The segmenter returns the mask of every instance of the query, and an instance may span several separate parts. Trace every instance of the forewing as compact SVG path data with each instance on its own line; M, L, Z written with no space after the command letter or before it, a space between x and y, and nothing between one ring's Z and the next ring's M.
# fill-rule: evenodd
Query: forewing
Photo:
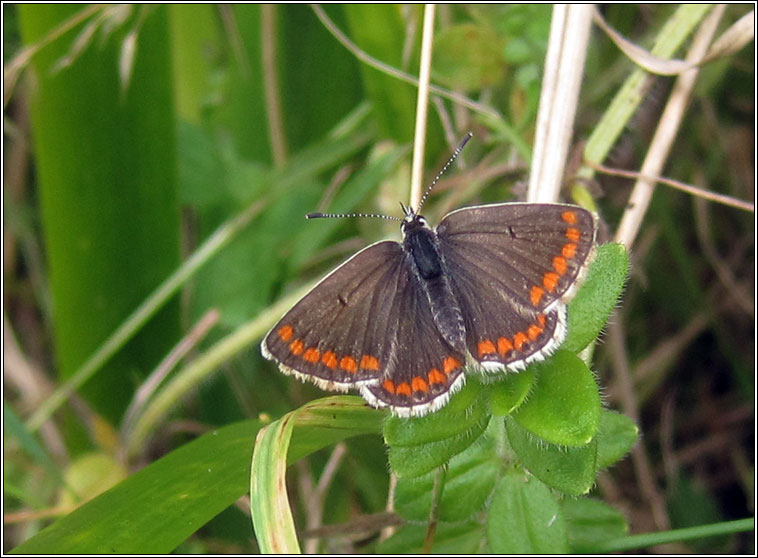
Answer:
M558 204L499 204L462 209L447 215L436 229L454 292L459 301L467 331L467 344L471 355L487 369L509 368L518 369L532 361L544 358L558 347L565 337L565 302L574 292L594 251L596 228L594 215L576 206Z
M377 383L386 372L393 353L393 344L397 334L400 308L398 303L399 295L407 281L407 272L402 247L396 242L384 241L372 245L359 252L333 271L287 312L265 337L261 345L262 354L267 358L277 361L282 371L313 382L325 389L342 391L368 383Z
M377 407L390 407L395 414L405 416L425 414L444 405L449 395L462 385L465 356L449 347L435 326L428 301L417 280L412 276L409 263L400 245L393 242L380 242L365 249L337 268L296 304L267 334L261 345L263 356L278 362L282 371L302 379L312 381L324 389L337 390L358 387L368 402Z

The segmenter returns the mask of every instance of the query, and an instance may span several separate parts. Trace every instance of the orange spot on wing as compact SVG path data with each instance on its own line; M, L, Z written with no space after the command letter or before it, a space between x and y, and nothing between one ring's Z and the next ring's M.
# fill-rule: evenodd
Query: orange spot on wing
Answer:
M461 364L455 357L449 356L451 357L446 357L443 361L443 370L446 375L449 375L453 371L461 366Z
M572 224L572 225L577 223L577 216L575 212L573 211L566 211L562 213L561 218L567 223Z
M530 294L530 298L533 305L537 306L540 302L545 293L544 289L534 284L531 289Z
M330 351L326 351L322 354L321 361L322 363L329 368L332 369L336 368L338 364L337 354L331 351Z
M376 357L369 355L362 355L360 362L360 368L365 370L369 370L378 371L380 367L378 359Z
M429 387L426 381L420 376L417 376L412 379L411 385L413 392L422 392L426 393L429 391Z
M581 234L578 228L572 227L568 227L564 236L573 242L578 243L581 238Z
M490 354L495 353L496 349L494 343L488 339L484 339L486 340L479 341L477 347L479 357Z
M400 395L404 395L405 396L410 397L412 392L410 385L406 382L404 382L396 386L396 393Z
M303 342L297 339L296 339L291 342L289 346L290 350L294 355L301 355L304 349L304 345Z
M542 281L543 285L548 292L553 292L557 286L560 279L560 277L557 273L549 272L544 274Z
M446 378L439 369L434 368L429 371L428 375L428 379L430 384L446 384Z
M540 326L540 327L544 328L546 324L546 318L544 314L539 314L537 317L537 321Z
M564 275L567 271L567 262L565 258L560 256L553 257L553 269L560 275Z
M562 249L562 255L567 259L572 259L575 257L577 249L577 244L573 243L566 243Z
M514 336L513 343L514 347L519 351L521 351L524 344L528 343L528 338L524 332L519 332Z
M320 356L320 351L313 347L309 347L311 348L306 349L303 355L303 359L307 361L315 364L319 362Z
M501 356L505 357L508 353L514 349L513 345L509 339L501 336L498 340L498 352Z
M389 379L387 379L383 382L382 386L388 393L395 394L396 390L396 389L395 385L393 381Z
M287 342L291 340L294 334L294 331L292 327L288 325L284 325L276 332L283 341Z
M343 370L347 371L349 373L353 374L357 372L358 366L356 361L353 357L349 356L345 356L340 360L339 367Z
M530 340L534 341L540 336L544 329L533 323L527 330L527 335Z

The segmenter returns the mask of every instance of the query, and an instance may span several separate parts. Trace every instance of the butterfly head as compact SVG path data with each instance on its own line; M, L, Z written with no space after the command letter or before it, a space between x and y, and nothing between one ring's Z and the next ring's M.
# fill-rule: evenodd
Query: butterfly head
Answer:
M421 229L430 229L429 225L425 217L417 213L417 211L412 208L401 203L404 214L404 218L401 225L401 229L404 237L414 231Z

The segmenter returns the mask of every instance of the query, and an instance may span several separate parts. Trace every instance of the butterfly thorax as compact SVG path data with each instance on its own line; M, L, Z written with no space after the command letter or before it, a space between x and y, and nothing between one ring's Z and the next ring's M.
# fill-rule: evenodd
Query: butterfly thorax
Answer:
M443 337L453 348L465 353L465 327L459 303L451 289L448 276L445 272L445 262L439 247L439 240L435 231L430 228L425 218L419 215L409 215L403 223L402 230L404 235L403 248L411 262L411 266L428 301L436 324Z
M442 273L441 256L437 244L436 235L422 216L414 216L409 220L404 221L402 228L404 235L404 248L410 255L421 278L428 281L439 277Z

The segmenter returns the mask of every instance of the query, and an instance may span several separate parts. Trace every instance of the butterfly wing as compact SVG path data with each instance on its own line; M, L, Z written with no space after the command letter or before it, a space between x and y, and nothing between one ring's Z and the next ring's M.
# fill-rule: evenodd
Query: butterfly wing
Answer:
M467 346L472 356L486 369L520 369L530 362L543 359L557 348L565 337L565 301L573 294L592 255L596 232L595 218L590 212L575 206L560 204L530 204L508 203L467 208L449 213L436 229L453 289L462 309L467 333Z
M412 276L406 254L397 242L383 241L372 245L359 252L332 272L285 314L261 342L262 355L278 362L281 370L302 380L311 380L323 389L343 391L356 386L371 404L378 407L388 406L399 415L423 414L435 405L443 405L449 392L461 385L464 356L450 349L435 328L428 302Z
M397 416L420 416L438 409L446 404L450 396L462 386L465 380L463 372L466 359L464 354L454 349L445 341L435 323L427 296L418 280L411 276L409 264L398 285L398 304L403 314L398 324L396 338L387 372L380 382L361 386L361 394L371 404L378 407L389 406Z

